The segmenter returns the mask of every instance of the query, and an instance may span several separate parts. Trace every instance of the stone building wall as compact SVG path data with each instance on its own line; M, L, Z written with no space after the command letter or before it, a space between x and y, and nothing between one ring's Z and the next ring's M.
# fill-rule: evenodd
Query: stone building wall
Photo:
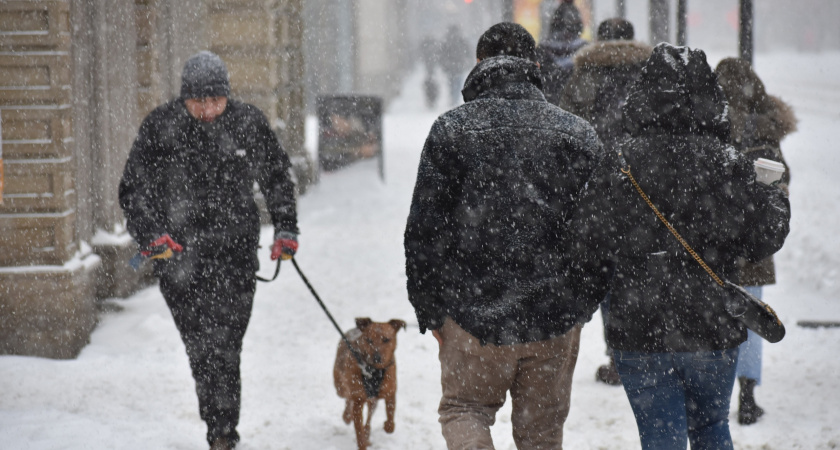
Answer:
M305 178L308 169L303 146L301 72L285 65L302 61L298 18L302 0L4 0L0 2L0 108L5 166L4 202L0 206L0 354L21 354L60 358L73 358L87 342L96 321L96 299L128 296L147 280L147 273L132 270L127 263L137 248L124 229L117 193L123 167L142 119L153 107L179 95L181 70L187 57L206 48L216 51L229 64L234 96L259 106L283 134L285 148L297 163L300 178Z
M95 323L94 291L95 287L95 272L101 261L87 246L81 246L76 230L85 228L86 217L79 214L78 204L86 201L76 182L77 174L73 87L74 83L71 8L70 0L33 0L0 2L0 112L3 118L3 143L6 172L4 203L0 207L0 353L23 354L62 358L73 357L84 346Z

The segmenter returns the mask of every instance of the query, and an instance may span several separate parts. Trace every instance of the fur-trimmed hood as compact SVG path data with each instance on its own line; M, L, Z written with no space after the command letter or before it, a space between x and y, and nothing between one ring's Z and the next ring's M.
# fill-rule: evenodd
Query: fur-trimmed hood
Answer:
M574 64L575 68L613 67L640 64L650 57L653 50L651 46L637 41L619 40L614 40L610 41L598 41L587 45L579 50L574 57Z
M733 137L744 135L747 129L752 127L758 139L763 141L780 142L788 135L796 131L798 121L791 107L778 97L767 95L768 108L760 113L754 113L730 104L729 111L729 116Z
M753 141L748 144L773 143L778 144L784 137L797 130L797 120L791 107L779 98L768 94L761 80L746 61L736 58L726 58L720 62L715 70L719 82L727 99L733 139L737 145L742 140Z

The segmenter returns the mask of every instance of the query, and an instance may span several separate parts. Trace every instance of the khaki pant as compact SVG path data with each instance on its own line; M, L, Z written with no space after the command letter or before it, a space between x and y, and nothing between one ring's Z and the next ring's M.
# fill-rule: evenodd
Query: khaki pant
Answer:
M449 450L494 449L489 427L494 424L496 412L505 403L507 390L511 394L513 435L517 448L531 450L562 449L563 426L569 412L572 377L579 349L580 327L577 326L564 335L550 340L504 346L487 345L481 346L477 339L466 332L448 317L440 330L443 341L439 356L442 371L441 380L443 394L439 408L439 420Z

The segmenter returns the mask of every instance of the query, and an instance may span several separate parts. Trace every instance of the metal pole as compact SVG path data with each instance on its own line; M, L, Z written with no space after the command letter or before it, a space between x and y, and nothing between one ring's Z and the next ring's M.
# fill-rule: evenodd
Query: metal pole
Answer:
M513 22L514 16L514 0L503 0L503 20L507 22Z
M651 45L656 45L662 42L670 42L670 36L669 24L670 20L670 0L650 0L649 5L650 32L651 38Z
M739 29L739 44L740 58L743 59L751 64L753 63L753 22L754 18L753 11L753 0L740 0Z
M622 18L626 18L626 5L625 0L616 0L616 16Z
M678 0L677 7L677 46L683 46L687 45L687 0Z

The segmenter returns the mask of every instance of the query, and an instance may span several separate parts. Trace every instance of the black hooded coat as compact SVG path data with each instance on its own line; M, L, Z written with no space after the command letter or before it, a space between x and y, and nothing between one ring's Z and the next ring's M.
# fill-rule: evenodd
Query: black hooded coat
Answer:
M539 69L532 61L508 56L484 59L470 72L463 91L465 104L440 116L433 126L423 149L405 235L407 289L422 331L439 328L447 316L483 343L503 344L536 341L563 334L578 323L589 319L599 300L591 304L578 303L564 276L567 232L564 224L600 158L600 146L593 128L583 120L548 103L540 91Z
M624 110L625 125L631 136L617 146L625 161L615 152L608 152L580 203L581 207L570 227L580 232L578 254L586 295L599 300L611 289L610 321L606 333L610 349L647 352L692 352L734 348L746 339L746 328L724 311L725 294L658 219L620 169L627 166L650 199L691 246L719 276L737 283L737 258L758 261L780 249L789 231L790 205L781 189L756 183L752 161L728 145L729 128L724 97L702 51L659 44L644 67L639 81L631 88ZM592 278L612 269L611 283L602 286Z

